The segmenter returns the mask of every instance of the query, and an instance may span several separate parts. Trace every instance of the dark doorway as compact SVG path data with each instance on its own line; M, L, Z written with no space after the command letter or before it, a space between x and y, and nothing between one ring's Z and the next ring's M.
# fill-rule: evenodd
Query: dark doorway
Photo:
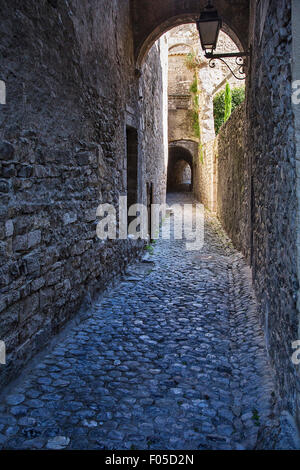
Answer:
M138 135L137 130L131 127L126 127L127 153L127 214L131 205L138 203ZM128 223L129 223L136 217L128 217Z
M151 241L153 237L153 234L151 233L152 215L152 209L151 209L153 202L153 183L147 183L147 202L148 222L148 230L149 240Z

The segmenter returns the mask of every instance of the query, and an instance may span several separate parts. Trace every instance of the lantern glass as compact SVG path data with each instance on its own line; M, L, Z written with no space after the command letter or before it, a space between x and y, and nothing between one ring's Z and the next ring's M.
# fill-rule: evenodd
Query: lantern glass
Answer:
M208 6L201 14L200 18L197 22L197 26L199 33L202 49L206 52L211 52L216 49L219 33L222 26L222 20L218 16L217 11L212 7Z

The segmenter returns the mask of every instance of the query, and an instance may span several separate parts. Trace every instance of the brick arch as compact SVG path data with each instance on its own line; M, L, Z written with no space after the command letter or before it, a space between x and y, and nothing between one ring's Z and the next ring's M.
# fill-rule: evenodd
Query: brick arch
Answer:
M199 16L201 10L207 5L207 0L144 0L132 0L132 6L135 56L137 68L139 69L148 52L156 40L164 33L177 26L194 22ZM247 49L248 43L249 17L249 0L240 0L234 3L230 0L214 0L214 4L223 20L223 31L230 36L240 49Z

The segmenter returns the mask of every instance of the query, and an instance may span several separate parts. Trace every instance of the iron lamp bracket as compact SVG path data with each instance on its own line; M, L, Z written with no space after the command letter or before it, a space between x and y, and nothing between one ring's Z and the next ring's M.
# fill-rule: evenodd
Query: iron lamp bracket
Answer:
M209 61L209 66L214 69L216 65L216 60L221 60L227 67L235 78L239 80L243 80L247 77L247 73L248 59L250 56L250 51L248 52L227 53L221 54L215 54L211 52L205 52L205 56ZM234 57L236 60L237 69L233 70L229 64L227 63L225 59L229 59Z

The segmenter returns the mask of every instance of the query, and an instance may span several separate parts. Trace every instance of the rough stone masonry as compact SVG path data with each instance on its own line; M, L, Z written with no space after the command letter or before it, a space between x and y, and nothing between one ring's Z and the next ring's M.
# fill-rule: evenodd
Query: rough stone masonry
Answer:
M138 146L138 195L140 202L145 201L147 180L154 182L154 196L158 202L163 197L165 186L165 163L162 121L163 104L162 85L163 81L162 68L164 44L153 46L144 64L140 79L135 72L131 20L128 0L122 1L56 2L44 0L37 2L2 0L0 15L0 70L7 89L7 106L1 106L0 179L0 252L1 256L0 279L1 296L0 305L0 339L6 342L7 366L0 365L0 384L4 383L17 373L28 359L44 346L48 341L94 292L100 290L136 256L141 247L131 240L102 242L96 238L95 210L101 202L117 204L119 194L125 194L127 182L126 129L134 129L143 136L143 144Z
M161 68L164 44L155 45L148 58L144 54L167 29L187 21L194 21L205 2L190 0L136 0L42 1L1 0L0 43L1 80L6 82L7 103L1 110L0 246L1 258L0 286L1 290L0 319L1 338L7 345L8 363L1 371L0 382L4 383L21 368L29 357L39 350L94 291L102 288L139 252L140 247L131 240L101 244L95 235L95 210L100 201L117 203L119 194L126 192L128 181L128 136L138 136L139 146L132 142L129 148L137 150L137 194L141 201L146 201L148 185L158 183L153 189L153 198L161 199L165 189L164 144L163 128L158 125L165 104L161 94L163 79ZM242 210L244 241L237 232L236 218L224 224L234 233L253 269L253 280L260 307L260 317L265 333L267 352L272 362L276 379L276 391L283 409L299 422L299 367L291 362L292 342L299 339L299 269L297 265L299 232L299 183L297 179L297 147L294 110L291 103L293 42L291 0L272 1L214 0L221 14L229 23L225 25L232 37L245 50L251 46L252 53L247 84L244 167L245 189L237 208ZM223 189L223 194L232 197L236 192ZM232 135L229 129L223 129L223 137ZM223 142L223 149L231 148Z
M125 450L144 449L205 450L252 449L259 445L259 432L274 415L273 378L265 353L263 333L258 323L256 305L249 279L249 269L240 253L235 250L215 217L205 212L205 242L202 250L197 252L184 249L187 240L159 240L155 246L151 262L137 264L131 268L130 273L97 300L86 319L73 328L65 329L55 346L50 348L24 372L18 381L0 397L0 449L112 449ZM196 202L190 194L173 194L168 201L173 204ZM266 448L281 448L282 442L273 441Z

